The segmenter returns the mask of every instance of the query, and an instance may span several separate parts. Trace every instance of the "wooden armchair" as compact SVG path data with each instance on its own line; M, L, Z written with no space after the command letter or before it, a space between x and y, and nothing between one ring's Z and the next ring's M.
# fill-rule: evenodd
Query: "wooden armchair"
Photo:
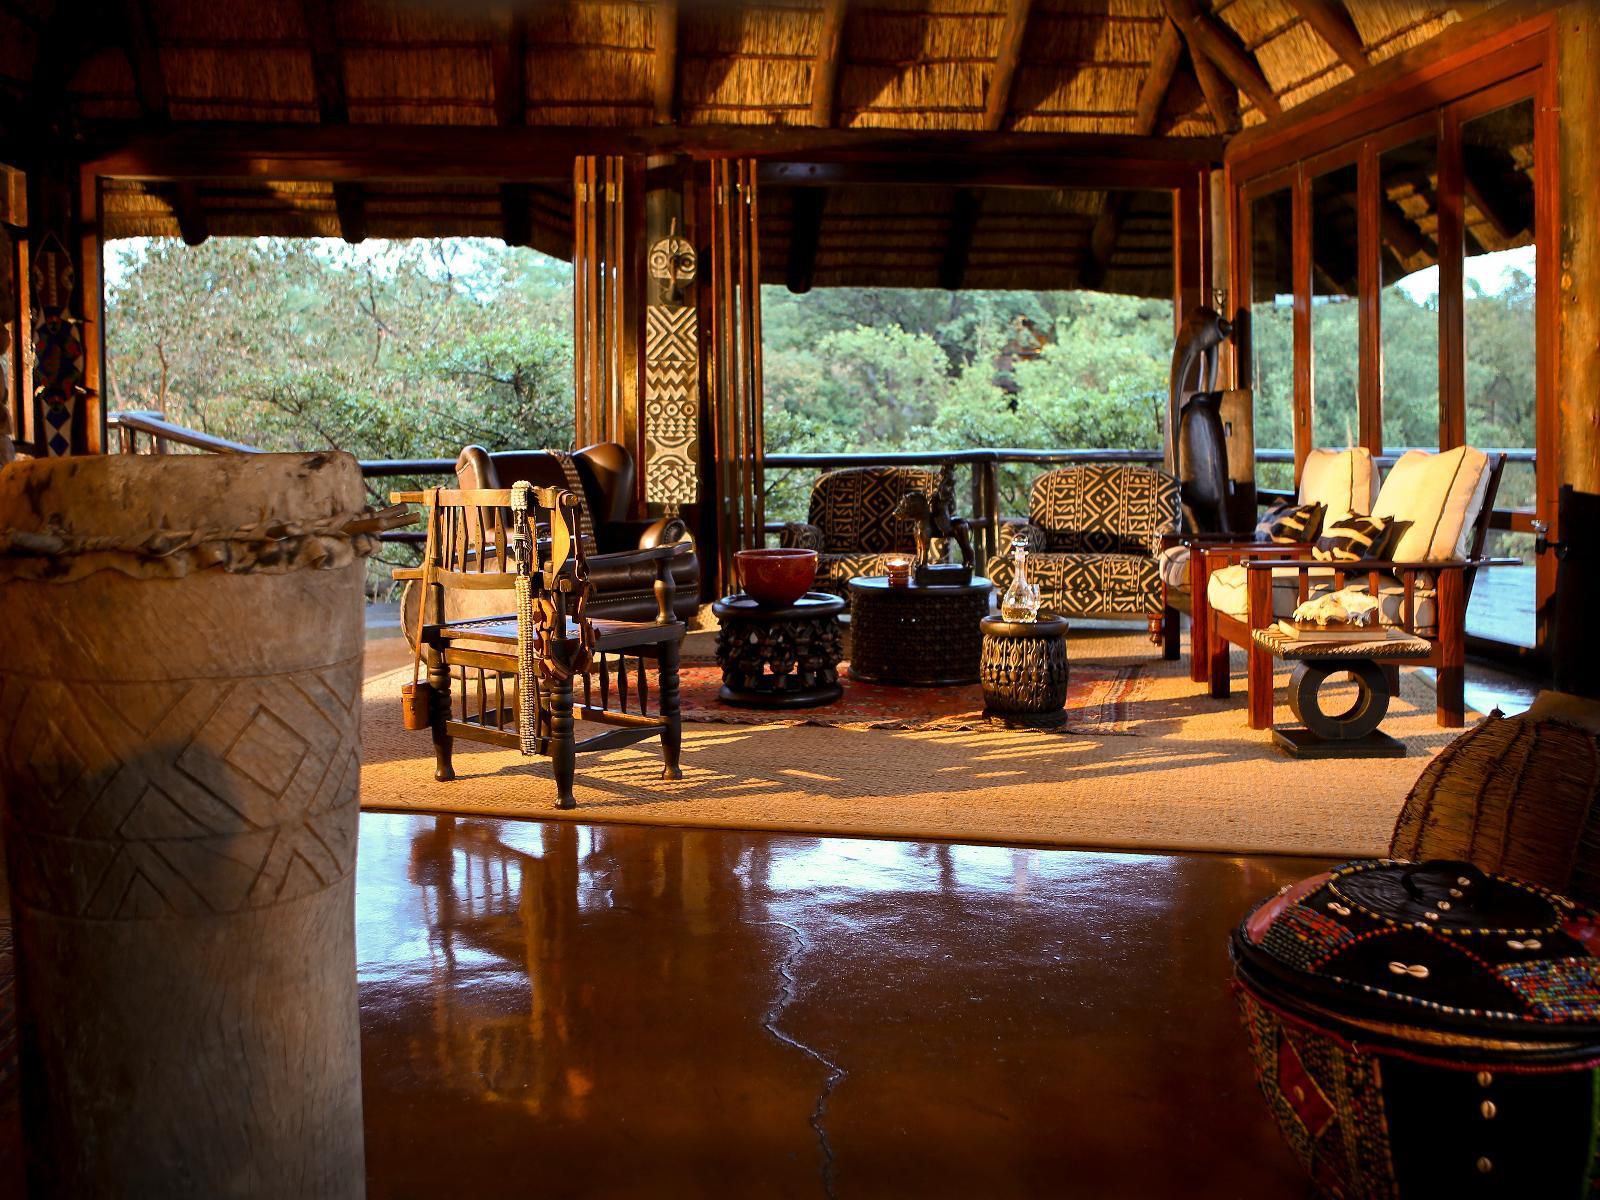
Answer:
M415 581L421 592L422 616L418 651L427 671L426 718L434 743L437 780L453 780L452 743L457 736L551 758L559 808L572 809L575 754L611 749L660 736L666 779L681 779L678 668L684 626L673 613L674 561L688 546L666 545L637 552L654 563L656 611L653 621L622 621L588 617L589 573L578 515L581 502L570 491L521 483L510 489L441 490L393 494L392 502L423 504L427 522L427 547L421 567L397 570L395 576ZM454 592L514 594L515 612L499 617L447 621L448 597ZM612 727L580 742L574 734L574 717ZM645 661L657 667L656 710L652 715Z
M1230 694L1229 646L1241 647L1246 653L1249 727L1264 730L1272 725L1274 701L1273 658L1252 636L1253 630L1267 628L1308 598L1352 585L1377 598L1381 623L1429 644L1429 653L1403 663L1437 669L1437 722L1442 727L1459 727L1464 721L1465 614L1476 573L1480 567L1515 564L1516 560L1483 558L1491 516L1505 462L1503 454L1493 460L1466 446L1436 456L1413 450L1395 465L1372 510L1404 526L1393 557L1331 562L1292 552L1280 545L1215 545L1198 548L1207 600L1208 676L1211 696L1221 698ZM1418 474L1429 469L1423 458L1444 469L1432 474L1447 483L1446 494L1416 495Z
M1254 551L1264 548L1293 556L1293 543L1267 543L1258 529L1227 532L1200 532L1166 536L1158 558L1163 596L1161 635L1165 659L1176 659L1180 652L1180 612L1190 615L1190 678L1199 684L1209 681L1209 637L1210 611L1208 596L1210 564L1198 549ZM1318 506L1321 512L1300 538L1305 542L1314 541L1321 527L1349 516L1369 514L1378 491L1377 469L1369 451L1361 447L1344 450L1312 449L1303 465L1296 501L1301 506ZM1223 566L1230 565L1220 558L1212 560Z

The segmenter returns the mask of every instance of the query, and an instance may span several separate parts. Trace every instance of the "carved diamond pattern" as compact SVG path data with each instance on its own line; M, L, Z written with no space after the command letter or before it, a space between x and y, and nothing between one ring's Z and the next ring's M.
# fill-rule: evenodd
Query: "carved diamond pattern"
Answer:
M64 915L98 919L141 919L263 907L320 891L347 877L354 865L358 779L359 661L296 674L249 679L96 685L91 688L0 676L0 789L8 798L15 832L13 888L19 903Z

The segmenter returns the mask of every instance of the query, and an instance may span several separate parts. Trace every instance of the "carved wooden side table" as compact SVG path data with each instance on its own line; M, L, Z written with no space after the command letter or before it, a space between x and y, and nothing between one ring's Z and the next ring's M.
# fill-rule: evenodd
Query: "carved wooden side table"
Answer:
M1319 642L1288 638L1275 628L1254 630L1255 642L1275 657L1295 663L1287 693L1291 710L1304 728L1274 727L1273 742L1292 756L1306 758L1349 757L1404 757L1405 745L1378 729L1394 692L1393 661L1419 658L1431 652L1429 643L1396 630L1387 640L1359 642ZM1356 684L1357 696L1350 708L1340 714L1324 711L1319 692L1330 676L1347 672Z
M981 621L983 640L981 676L986 715L1011 723L1034 726L1054 726L1064 723L1069 671L1065 637L1069 624L1063 617L1042 612L1035 622L1012 622L993 615Z
M838 617L846 608L843 598L811 591L789 606L767 608L743 593L725 597L712 605L719 624L716 655L724 677L718 698L727 703L747 707L781 709L823 706L837 701L842 694L836 671L843 652Z
M966 585L927 585L890 586L887 577L852 578L848 583L851 605L851 677L865 682L927 686L948 686L978 682L982 639L979 623L988 611L992 584L987 578L975 577Z

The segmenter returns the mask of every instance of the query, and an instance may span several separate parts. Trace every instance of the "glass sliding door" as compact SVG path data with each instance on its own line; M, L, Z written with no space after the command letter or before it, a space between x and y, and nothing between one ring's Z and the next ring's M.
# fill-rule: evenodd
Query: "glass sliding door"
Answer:
M1293 192L1287 185L1254 198L1248 205L1249 237L1249 296L1245 298L1249 317L1248 384L1253 391L1255 443L1259 451L1276 451L1258 464L1257 487L1293 491L1294 378Z
M1320 448L1342 449L1361 444L1357 394L1359 370L1359 250L1358 168L1352 163L1314 177L1311 182L1311 308L1312 400L1311 445Z
M1431 135L1378 154L1379 316L1382 394L1382 435L1385 452L1393 453L1412 448L1437 449L1440 422L1439 345L1440 284L1438 234L1438 138Z
M1536 212L1534 193L1534 102L1530 97L1461 123L1459 144L1462 193L1463 294L1462 299L1464 434L1467 443L1485 450L1504 449L1509 456L1496 507L1532 512L1538 502L1534 457L1537 421ZM1469 634L1528 648L1536 644L1536 584L1531 533L1496 530L1491 534L1489 552L1523 558L1525 566L1483 572L1475 587L1468 613Z

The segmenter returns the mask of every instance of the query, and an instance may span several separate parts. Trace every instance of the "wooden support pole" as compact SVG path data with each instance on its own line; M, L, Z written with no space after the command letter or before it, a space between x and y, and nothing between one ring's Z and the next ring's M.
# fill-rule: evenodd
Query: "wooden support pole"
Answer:
M1004 127L1027 29L1031 0L1008 0L1007 11L1000 37L998 53L986 92L983 129L997 132Z
M333 188L336 211L341 237L346 243L358 244L368 237L365 197L362 185L356 183L334 183Z
M677 92L679 0L656 0L653 12L654 37L652 86L654 119L657 124L670 125L677 121Z
M1191 54L1191 61L1197 82L1220 135L1236 133L1241 127L1238 89L1220 73L1213 62L1203 54Z
M1560 171L1548 171L1558 184L1540 211L1540 222L1561 233L1551 241L1559 256L1559 266L1548 273L1558 283L1557 314L1538 313L1541 323L1550 315L1559 327L1553 395L1549 411L1559 438L1559 480L1583 492L1600 493L1600 288L1600 151L1600 75L1593 67L1600 58L1600 13L1585 3L1574 3L1560 13L1557 28L1557 101L1541 109L1543 144L1555 147ZM1595 530L1557 530L1558 537L1584 538L1583 554L1599 555ZM1541 281L1547 274L1543 258L1538 265Z
M180 181L173 185L172 204L182 240L190 247L202 245L210 236L206 214L198 194L198 184L194 181Z
M949 234L939 273L939 287L955 292L964 286L973 242L983 206L982 194L971 189L958 189L955 194Z
M814 283L816 260L820 243L821 229L828 192L822 188L798 188L793 190L790 239L786 271L786 286L793 294L804 294L810 291Z
M496 124L504 129L525 125L526 91L526 19L519 10L502 13L491 49L491 66L493 81Z
M821 24L817 52L813 67L811 99L811 123L824 129L832 126L836 115L838 82L840 71L847 0L824 0L820 16Z

